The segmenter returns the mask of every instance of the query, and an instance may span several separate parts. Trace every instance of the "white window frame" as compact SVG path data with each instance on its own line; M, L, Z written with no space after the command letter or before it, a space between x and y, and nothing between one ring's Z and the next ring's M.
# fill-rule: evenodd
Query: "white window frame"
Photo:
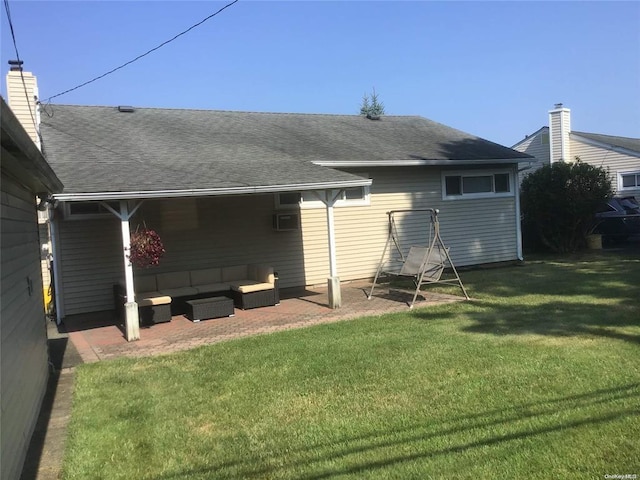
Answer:
M295 208L306 209L312 209L325 208L325 204L319 199L313 191L296 192L300 194L300 200L297 204L285 203L281 203L281 193L275 194L275 205L277 210L283 210ZM352 187L354 188L362 188L363 194L360 198L350 199L346 199L346 191L343 190L341 197L336 202L334 206L339 207L369 206L371 204L370 191L370 186ZM353 174L363 177L369 178L368 173L357 172ZM297 193L295 192L283 192L286 193Z
M275 202L275 206L276 210L280 210L297 209L300 207L302 196L301 192L281 192L274 195ZM282 202L282 195L290 195L292 194L296 194L299 196L299 200L294 203L286 203Z
M103 211L96 213L91 213L87 214L81 213L73 213L71 210L71 204L87 203L98 204L103 203L99 201L92 201L90 202L66 202L62 203L63 215L65 220L86 220L90 219L111 218L115 218L111 212L107 209L105 207L101 207ZM119 211L119 206L118 202L107 202L117 211Z
M448 171L443 171L441 175L442 200L461 200L487 198L511 197L515 196L515 187L513 171L509 169L493 169L489 170L470 170ZM492 187L495 191L495 175L507 174L509 181L509 192L496 192L464 193L453 195L447 195L446 188L446 177L452 176L467 177L483 177L492 176Z
M622 192L629 191L640 190L640 170L635 170L631 171L622 171L618 172L618 191ZM636 175L636 185L631 187L623 187L623 176L627 175Z

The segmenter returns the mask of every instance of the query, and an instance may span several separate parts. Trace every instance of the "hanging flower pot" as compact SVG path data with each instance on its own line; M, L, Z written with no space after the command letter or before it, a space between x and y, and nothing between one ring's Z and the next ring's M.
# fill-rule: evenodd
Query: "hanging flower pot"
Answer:
M131 234L130 243L129 261L135 266L143 268L158 265L165 252L164 246L160 237L155 230L149 229L146 226L142 229L138 227L135 232Z

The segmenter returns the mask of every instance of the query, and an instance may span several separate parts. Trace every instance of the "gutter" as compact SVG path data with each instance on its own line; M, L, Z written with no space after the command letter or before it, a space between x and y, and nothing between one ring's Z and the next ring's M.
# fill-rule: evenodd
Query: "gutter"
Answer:
M534 157L520 157L522 158L504 159L461 160L423 159L401 160L388 160L374 161L366 160L344 161L322 160L312 162L313 164L324 167L331 167L335 168L348 167L396 167L419 166L448 166L473 165L507 164L531 162Z
M53 198L60 201L85 201L142 199L208 196L221 196L255 194L273 193L293 191L340 189L368 186L372 185L372 179L362 179L328 183L293 184L233 187L198 189L163 190L113 192L100 192L66 193L54 194Z

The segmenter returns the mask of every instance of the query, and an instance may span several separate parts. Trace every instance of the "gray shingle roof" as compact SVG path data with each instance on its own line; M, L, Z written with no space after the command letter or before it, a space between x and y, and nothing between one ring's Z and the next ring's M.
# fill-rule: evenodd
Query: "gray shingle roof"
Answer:
M123 113L112 107L51 105L46 108L50 115L42 115L41 131L45 155L65 186L65 193L84 192L118 192L238 187L272 185L298 185L358 180L354 175L316 164L326 162L367 162L371 164L410 160L484 162L491 160L504 161L530 158L527 155L417 116L384 116L381 120L371 121L361 116L305 114L261 113L174 109L136 108L133 113Z
M615 147L623 148L629 150L640 153L640 138L634 138L615 136L598 134L573 131L572 134Z

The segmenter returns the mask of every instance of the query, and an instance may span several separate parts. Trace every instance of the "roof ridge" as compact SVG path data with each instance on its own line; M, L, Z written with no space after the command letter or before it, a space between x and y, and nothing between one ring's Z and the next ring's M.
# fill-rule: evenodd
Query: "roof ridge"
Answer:
M294 112L252 111L254 110L234 110L216 109L194 108L162 107L148 107L125 104L115 105L89 105L67 104L49 104L46 106L57 107L99 108L111 108L116 109L120 106L130 106L138 110L155 110L178 111L210 112L223 113L255 114L268 115L291 115L314 116L349 117L365 117L359 114L324 113ZM390 115L386 114L382 117L409 118L420 118L425 119L427 118L417 114L405 115Z

